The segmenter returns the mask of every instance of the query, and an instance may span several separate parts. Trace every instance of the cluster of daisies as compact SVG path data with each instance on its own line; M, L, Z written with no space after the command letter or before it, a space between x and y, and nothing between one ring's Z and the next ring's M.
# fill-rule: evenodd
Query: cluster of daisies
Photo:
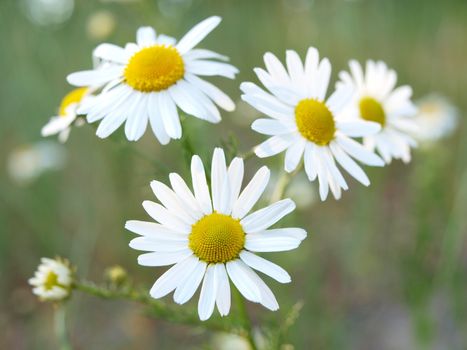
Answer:
M267 167L260 168L243 189L244 165L242 158L235 158L228 164L223 150L217 147L213 153L211 171L208 177L202 161L196 154L191 161L192 188L176 173L169 174L170 187L159 181L152 181L151 186L158 202L144 201L143 207L153 221L127 221L126 228L140 236L131 241L130 248L147 252L138 257L139 264L145 266L173 266L157 279L150 291L151 297L160 298L172 292L174 301L180 305L190 300L200 287L198 309L200 320L207 320L213 313L216 306L221 316L229 314L231 302L231 282L247 300L261 304L272 311L279 307L274 295L257 272L261 272L281 283L288 283L292 279L284 269L256 254L291 250L298 247L307 234L300 228L270 228L296 208L292 199L282 199L261 209L254 208L265 190L271 173ZM358 163L371 166L383 166L393 159L410 160L410 150L417 145L411 134L416 127L414 119L417 110L411 99L412 89L407 86L396 87L396 73L382 62L368 61L364 68L356 61L350 62L348 71L341 71L334 89L330 92L331 66L328 58L320 58L317 48L309 47L303 62L295 51L287 50L284 64L270 52L264 55L265 68L253 69L262 86L249 82L241 83L242 99L265 115L252 123L252 130L269 137L253 149L258 158L269 157L285 152L284 169L290 173L302 166L310 182L318 179L320 198L325 201L330 190L337 200L348 185L341 171L343 170L367 187L370 181ZM180 112L215 124L221 120L220 109L231 112L235 107L233 100L204 78L219 75L233 80L238 71L225 56L209 50L195 48L222 20L218 17L210 17L195 26L179 41L147 27L138 28L135 43L127 43L124 47L103 43L93 51L94 69L69 74L68 82L78 88L64 98L59 113L41 130L44 135L59 134L60 140L65 140L72 126L85 117L88 123L99 122L96 133L101 138L107 137L123 125L128 141L139 141L149 125L158 141L163 145L182 136ZM33 280L36 293L47 299L64 293L68 284L62 276L63 265L46 260Z

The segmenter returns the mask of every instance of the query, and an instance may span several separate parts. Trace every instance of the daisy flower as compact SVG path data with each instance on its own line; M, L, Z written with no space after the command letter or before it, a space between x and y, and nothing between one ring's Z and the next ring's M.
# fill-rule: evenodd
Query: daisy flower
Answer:
M282 65L278 58L271 53L266 53L263 58L267 69L257 68L253 69L258 78L268 91L263 90L252 82L241 83L242 99L270 118L260 118L253 122L252 129L260 133L271 137L254 149L257 157L269 157L285 151L285 171L290 172L295 170L303 158L306 172L310 181L319 180L319 190L321 199L326 200L330 188L336 200L341 197L341 189L347 190L348 186L336 164L336 162L357 180L366 186L371 182L361 168L351 157L367 165L382 166L384 161L351 138L372 135L381 128L378 123L362 121L341 121L339 116L341 111L349 99L354 88L350 82L340 85L326 100L326 94L331 74L331 65L326 57L320 61L318 51L312 47L308 49L304 65L295 51L290 50L286 52L286 68Z
M28 282L33 288L33 293L38 296L41 301L59 301L65 299L70 295L73 281L73 274L69 263L67 260L59 258L54 259L46 258L42 258L34 277L30 278Z
M62 99L57 116L52 117L48 123L41 129L41 135L45 137L58 134L59 141L63 143L67 141L73 124L80 126L85 122L80 118L78 118L77 110L81 103L87 99L91 98L89 94L90 90L86 87L85 87L75 89L70 92Z
M215 123L221 120L220 113L216 105L230 112L235 108L233 101L219 89L198 76L221 76L233 79L238 70L230 64L214 60L226 61L226 57L208 50L193 48L220 23L221 17L210 17L192 28L178 43L172 38L162 34L156 36L155 30L150 27L142 27L138 29L136 43L129 43L124 48L106 43L99 45L93 52L93 57L107 63L106 65L93 70L77 72L69 75L67 79L74 86L103 86L102 92L92 101L82 105L78 112L86 114L89 124L101 120L96 134L103 139L111 134L124 123L127 140L135 141L141 138L149 123L155 135L161 144L167 144L171 139L180 139L182 131L177 107L187 114Z
M161 204L150 201L143 202L143 207L156 223L141 221L129 221L125 224L127 229L142 236L131 240L130 245L133 249L151 252L138 256L138 264L145 266L159 266L174 265L157 280L149 292L153 298L160 298L174 291L174 302L181 304L188 302L202 283L198 307L200 320L207 320L212 314L216 304L221 316L227 315L230 309L231 299L229 278L247 300L259 303L271 310L277 310L279 306L272 292L253 269L261 272L284 284L291 281L289 274L279 266L255 254L257 252L275 252L295 249L306 236L306 231L298 228L269 228L295 209L295 203L289 199L284 199L252 213L248 214L263 193L269 180L270 173L267 167L262 167L254 176L245 188L241 191L244 172L244 164L242 158L235 158L227 168L223 149L216 148L213 155L211 174L211 192L207 183L203 163L197 155L193 156L191 166L193 193L179 175L175 173L170 174L170 181L172 189L160 182L154 180L150 185Z
M413 137L421 142L428 143L441 139L452 134L458 124L459 114L458 109L443 96L436 94L430 94L417 101L418 112L414 119L418 129L412 133Z
M352 60L349 64L351 73L344 71L340 73L340 81L337 86L351 82L355 84L356 88L352 101L345 112L346 117L352 119L360 119L375 122L381 125L380 133L364 136L364 145L371 150L376 150L388 165L392 159L401 159L406 163L411 160L410 147L416 147L416 141L408 134L416 128L413 118L417 109L411 101L412 89L406 85L395 88L397 77L396 72L388 67L384 62L367 60L365 72L357 61Z

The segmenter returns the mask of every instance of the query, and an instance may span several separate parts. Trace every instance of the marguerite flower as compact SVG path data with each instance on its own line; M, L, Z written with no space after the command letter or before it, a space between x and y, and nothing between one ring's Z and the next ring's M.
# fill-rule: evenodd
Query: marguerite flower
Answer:
M397 78L396 72L388 67L384 62L368 60L365 73L357 61L352 60L349 64L350 68L350 74L344 71L340 73L340 81L337 86L351 82L355 84L356 88L352 101L344 113L349 119L361 119L381 124L381 130L378 134L364 136L364 144L371 150L377 150L388 165L393 158L402 160L407 163L411 160L410 147L416 147L416 142L409 134L416 126L412 118L416 112L416 108L411 101L412 89L406 85L394 89Z
M60 258L53 259L47 258L42 258L39 266L33 277L29 279L29 283L33 288L33 293L38 296L41 301L59 301L65 299L70 295L73 281L73 275L72 270L68 261Z
M413 137L421 142L428 143L441 139L452 134L458 124L459 112L455 106L443 96L436 94L430 94L417 101L418 112L414 119L418 129L412 133Z
M201 320L206 320L212 315L215 304L223 317L229 313L231 301L229 278L246 299L261 304L271 310L277 310L279 306L272 292L263 281L252 269L258 270L284 284L291 281L289 274L279 266L255 254L257 252L274 252L295 249L306 236L306 231L298 228L269 228L294 209L295 205L291 199L284 199L252 213L248 214L263 193L269 180L270 173L267 167L262 167L254 176L247 186L241 192L244 170L243 159L235 158L227 168L223 150L218 148L214 152L211 173L211 194L206 180L205 171L201 159L196 155L192 157L191 169L194 194L179 175L175 173L170 174L171 189L159 181L153 181L150 185L161 204L148 201L142 203L147 213L157 222L131 221L126 222L126 229L143 236L133 239L130 243L131 248L151 252L138 257L139 264L145 266L163 266L175 264L158 279L150 290L150 295L155 298L160 298L175 290L174 301L180 304L187 302L194 294L202 282L198 311Z
M80 118L78 118L77 109L84 100L91 97L89 96L90 89L85 87L75 89L70 92L62 99L57 116L52 117L48 123L42 128L41 133L43 137L54 135L58 134L59 141L63 143L68 139L72 124L79 126L83 125L84 121Z
M87 114L88 123L102 120L95 134L104 139L125 122L125 133L128 140L135 141L142 137L149 122L154 133L161 144L167 144L171 138L176 139L181 138L182 132L177 107L186 113L201 119L216 123L222 120L219 111L215 104L228 111L232 111L235 106L231 99L219 89L198 76L221 76L233 79L238 71L233 65L213 60L227 60L227 58L212 51L193 48L221 22L220 17L210 17L192 28L178 43L172 38L162 34L157 36L153 28L149 27L138 28L136 43L129 43L123 48L110 44L101 44L95 49L93 56L109 64L94 70L77 72L68 76L68 81L75 86L103 86L102 92L91 102L83 105L78 111Z
M319 180L319 190L321 199L326 200L330 188L335 198L340 199L342 189L348 189L347 183L336 165L335 160L350 174L365 186L369 185L369 179L352 157L367 165L383 166L382 160L351 138L372 135L381 128L377 123L361 121L339 121L339 114L351 96L353 88L351 83L343 84L326 99L326 95L331 73L331 65L326 57L320 61L318 51L310 47L303 65L296 51L288 50L286 54L287 70L272 53L265 53L264 60L267 70L255 68L255 72L262 83L270 92L267 92L251 82L241 83L242 99L271 118L257 119L252 125L253 130L271 137L254 149L257 157L269 157L285 151L285 171L290 172L295 171L303 156L305 169L310 181Z

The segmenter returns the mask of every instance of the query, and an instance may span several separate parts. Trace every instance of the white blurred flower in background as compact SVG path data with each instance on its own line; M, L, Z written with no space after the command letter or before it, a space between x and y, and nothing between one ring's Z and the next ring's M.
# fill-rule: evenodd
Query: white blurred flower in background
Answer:
M34 181L43 173L47 171L63 169L66 159L66 155L64 147L56 143L48 141L42 141L34 144L20 146L12 151L9 156L7 162L7 170L10 177L13 181L19 185L26 185Z
M226 333L218 333L213 336L212 343L213 349L224 350L250 350L251 348L248 342L245 338L238 335Z
M86 87L87 88L78 88L71 91L62 99L57 116L52 117L48 123L41 129L41 135L45 137L58 134L58 138L61 143L67 142L71 129L72 125L81 126L85 124L84 118L78 118L77 110L81 103L81 102L92 98L90 94L90 89Z
M438 94L430 94L418 100L416 103L418 107L418 112L414 120L417 125L417 131L412 134L419 141L425 144L439 140L452 134L457 126L459 118L459 110L446 98Z
M105 39L110 36L115 29L116 25L116 19L112 12L105 10L95 12L89 16L86 27L87 33L89 37L96 40L100 40Z
M40 25L53 25L60 24L68 20L72 15L74 7L74 0L23 0L22 6L28 18L34 23Z
M42 258L40 264L33 277L29 279L29 283L33 288L33 293L38 296L41 301L58 301L66 299L70 294L73 281L73 275L72 270L68 261L64 259L58 258L53 259L47 258Z
M364 120L379 123L382 129L377 133L372 135L367 135L363 137L364 144L369 150L378 152L388 165L393 159L400 159L407 164L411 159L411 149L417 145L411 134L416 128L413 118L417 110L411 99L413 89L407 85L396 87L397 79L397 74L382 61L367 60L365 70L361 64L352 59L349 63L349 72L341 71L339 75L340 79L336 87L354 84L356 88L352 101L342 114L350 120Z
M291 198L295 202L298 209L303 209L308 208L315 203L316 203L319 197L318 196L316 186L312 183L310 183L306 175L302 171L293 178L285 191L285 197Z

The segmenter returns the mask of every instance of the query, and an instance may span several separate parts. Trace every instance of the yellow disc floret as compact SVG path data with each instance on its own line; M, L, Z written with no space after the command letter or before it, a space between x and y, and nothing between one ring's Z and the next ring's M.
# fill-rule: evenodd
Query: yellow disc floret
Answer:
M162 45L155 45L143 49L133 55L127 65L124 72L124 76L126 83L136 90L144 92L149 92L165 90L183 77L185 72L183 59L175 47Z
M295 118L298 129L302 136L314 143L320 145L327 145L333 139L336 130L333 115L324 103L313 99L302 99L295 108Z
M58 281L58 276L55 272L51 271L50 270L47 274L47 275L44 282L44 289L46 290L50 290L54 288L56 286L60 286L59 282Z
M214 212L214 213L207 215L202 218L192 226L192 230L189 236L189 246L194 253L199 259L208 263L223 263L237 258L244 246L245 240L245 234L239 220L234 219L230 216Z
M78 88L73 90L66 95L62 100L59 109L59 116L65 116L66 114L66 109L72 104L81 102L81 101L89 89L86 87L81 87L83 88Z
M359 104L360 114L362 118L368 121L376 122L383 126L385 125L386 120L386 116L383 108L380 102L375 99L371 97L365 97L360 100Z

